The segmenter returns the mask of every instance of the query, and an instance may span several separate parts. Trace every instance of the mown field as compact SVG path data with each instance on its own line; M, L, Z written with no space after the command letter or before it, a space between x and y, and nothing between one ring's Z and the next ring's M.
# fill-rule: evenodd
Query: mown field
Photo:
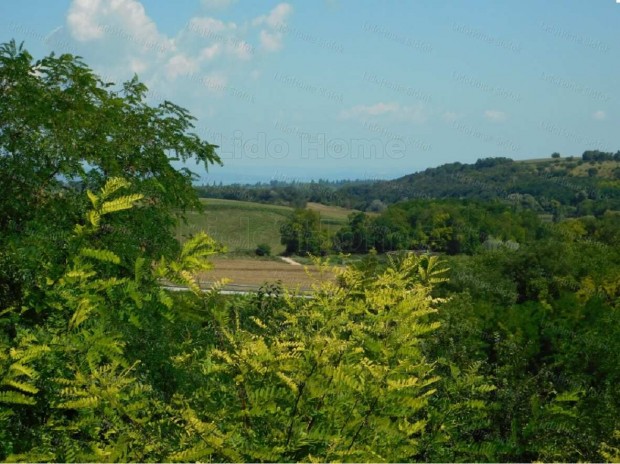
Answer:
M283 286L292 291L297 290L303 292L311 290L313 285L325 280L335 278L332 273L321 274L315 265L292 265L282 261L260 259L242 258L227 259L226 257L217 257L211 260L214 265L214 269L205 272L200 275L200 283L203 288L210 288L216 282L226 278L227 282L223 288L227 290L252 291L267 283L273 283L280 282Z
M205 206L204 212L188 212L188 223L180 226L177 232L177 237L181 240L190 235L203 231L226 246L229 252L252 252L258 244L266 244L271 246L272 254L276 255L284 252L284 247L280 242L280 227L294 211L290 207L232 200L214 199L202 199ZM318 211L322 219L322 223L330 235L347 222L347 217L353 210L314 203L309 203L308 208Z

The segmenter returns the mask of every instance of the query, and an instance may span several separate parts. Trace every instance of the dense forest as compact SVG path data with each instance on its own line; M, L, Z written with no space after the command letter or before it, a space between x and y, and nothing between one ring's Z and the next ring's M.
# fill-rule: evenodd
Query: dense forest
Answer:
M556 157L536 164L495 158L467 166L456 163L388 182L326 185L334 200L300 194L295 201L350 202L350 206L375 210L375 214L353 213L347 225L332 237L325 236L309 210L298 209L281 231L289 252L320 254L351 252L365 254L355 265L332 267L317 257L318 268L336 275L317 284L312 294L299 295L271 282L247 296L200 290L194 273L209 269L209 257L224 250L204 233L180 243L174 239L175 224L200 204L190 171L173 169L172 160L197 159L203 168L220 161L215 146L193 134L193 116L170 101L151 107L145 100L146 87L135 78L119 86L102 81L78 57L51 55L37 61L13 41L0 47L0 459L10 461L122 462L425 461L620 461L620 248L619 181L610 154L593 151L576 161ZM164 280L188 288L186 292L170 292L160 285ZM287 187L271 186L284 202ZM245 189L249 199L264 187Z

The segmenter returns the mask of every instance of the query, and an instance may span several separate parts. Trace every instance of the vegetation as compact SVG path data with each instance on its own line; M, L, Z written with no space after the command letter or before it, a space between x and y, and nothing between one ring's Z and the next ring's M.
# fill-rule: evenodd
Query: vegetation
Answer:
M324 255L330 248L335 252L364 254L374 249L380 253L406 249L410 250L439 252L453 255L462 253L471 254L483 248L516 247L520 244L536 240L542 233L543 224L537 214L527 209L517 209L496 201L490 202L446 200L415 200L392 205L379 215L370 215L360 212L351 213L346 224L331 237L331 244L319 223L317 214L310 210L297 210L295 215L281 227L282 243L287 244L286 253Z
M256 255L261 256L270 256L271 254L271 247L268 245L263 243L263 244L258 244L255 251Z
M292 209L288 207L228 200L208 199L202 201L203 205L202 211L190 212L187 216L187 222L180 224L177 230L177 237L182 241L200 232L205 232L227 247L230 252L247 252L254 253L255 248L258 243L263 243L269 246L277 255L285 249L280 243L279 234L280 225L285 222L292 213Z
M274 182L269 185L260 184L252 186L205 186L197 188L201 196L233 198L269 203L294 205L298 207L306 202L317 202L370 212L381 212L386 205L417 199L459 199L497 201L513 206L530 209L535 212L551 214L554 218L575 217L591 214L600 215L609 209L620 210L620 152L615 154L591 150L585 152L578 162L570 157L523 161L516 161L503 157L479 159L475 164L451 163L389 181L345 181L333 182L323 181L307 184Z
M26 51L11 43L0 47L0 171L3 193L0 204L0 460L37 462L162 461L308 461L613 461L620 457L620 363L620 215L613 206L618 181L594 175L599 191L611 194L594 205L588 192L573 204L544 191L553 216L543 221L529 197L508 203L491 195L488 201L448 199L394 203L379 215L351 212L345 227L330 240L316 211L297 208L280 227L288 252L322 254L335 244L342 250L363 250L368 254L354 265L331 268L317 259L318 279L310 295L293 294L275 282L247 295L223 295L218 288L202 293L195 276L211 268L208 259L223 248L203 232L186 236L183 245L173 239L181 212L198 203L191 185L191 173L171 167L172 153L185 160L195 156L204 164L218 161L213 146L191 135L191 115L168 102L153 109L142 101L144 87L134 78L117 94L72 55L50 56L34 64ZM510 172L517 163L505 158L482 160L466 172ZM167 292L162 281L186 287L186 292ZM411 248L431 248L444 256L407 252ZM432 171L442 177L455 166ZM380 258L378 251L400 250ZM532 196L545 213L541 197Z
M31 272L47 259L51 262L48 272L51 279L67 261L66 237L87 209L86 190L98 191L109 178L121 175L131 183L129 195L143 195L140 207L133 212L114 215L97 234L97 247L112 248L124 258L134 260L140 257L151 259L174 256L179 246L172 233L178 215L199 204L192 186L192 174L187 169L175 170L170 163L174 159L186 160L193 158L204 166L220 161L212 146L190 133L192 117L182 108L167 101L154 108L144 103L146 87L134 78L117 91L94 75L80 60L69 55L49 56L34 63L29 53L12 42L0 46L0 174L0 247L3 251L0 261L3 277L0 294L18 308L22 294L37 290L36 276ZM127 267L123 275L134 272Z
M427 250L452 254L466 253L471 254L483 247L493 247L502 244L509 246L535 239L541 223L537 215L531 211L525 210L517 211L499 202L484 202L445 200L417 200L393 204L382 215L370 217L363 213L352 214L346 227L339 230L334 241L334 246L337 250L349 253L364 253L373 248L380 252L408 249L413 250Z
M269 246L274 254L280 254L284 252L285 248L280 239L280 227L292 217L294 209L290 207L241 201L214 199L202 199L203 206L202 210L189 211L186 215L186 221L179 224L176 230L176 236L181 242L201 231L206 233L224 245L231 254L254 254L257 244L263 243ZM347 216L352 211L334 207L309 203L307 207L319 213L322 230L331 236L347 221Z
M294 213L291 219L282 225L280 230L281 234L281 243L286 246L285 253L290 254L294 253L304 255L325 255L329 248L328 238L326 232L321 226L320 216L317 212L306 209L297 209Z

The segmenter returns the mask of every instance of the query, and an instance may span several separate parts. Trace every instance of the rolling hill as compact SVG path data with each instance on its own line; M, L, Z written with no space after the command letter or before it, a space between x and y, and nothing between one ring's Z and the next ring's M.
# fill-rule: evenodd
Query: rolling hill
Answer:
M362 184L345 185L337 191L341 197L357 208L366 209L374 199L390 204L406 200L420 198L503 199L540 212L554 213L561 205L567 215L593 214L606 209L620 210L620 161L613 160L597 161L586 161L568 158L516 161L506 158L488 158L479 160L473 164L452 163L429 169L393 180Z
M284 250L284 246L280 243L280 227L294 211L292 207L252 202L220 199L203 199L204 207L204 212L193 211L188 213L188 221L177 229L177 238L182 239L188 235L203 231L226 246L230 252L244 252L253 251L258 244L266 244L270 246L273 254L279 254ZM330 235L347 222L347 217L353 210L343 208L335 206L328 206L316 203L309 203L308 207L319 212L321 216L321 221Z
M278 205L312 206L318 204L344 207L346 211L353 209L369 212L380 211L390 204L413 199L461 199L484 200L497 199L542 213L563 216L601 215L608 210L620 211L620 152L615 154L596 151L588 151L581 157L536 158L518 161L502 157L480 159L470 164L455 162L385 181L322 181L307 183L292 183L272 182L268 184L211 186L197 187L199 195L208 198L224 198ZM328 214L337 214L335 209Z

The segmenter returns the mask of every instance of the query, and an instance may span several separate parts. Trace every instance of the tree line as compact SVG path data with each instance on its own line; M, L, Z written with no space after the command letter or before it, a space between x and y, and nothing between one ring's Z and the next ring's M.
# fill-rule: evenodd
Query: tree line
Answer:
M371 180L302 183L273 181L269 184L243 185L214 185L196 187L200 196L286 205L302 209L308 201L372 212L381 212L388 204L417 199L445 199L498 200L509 204L516 202L536 212L550 214L556 218L575 217L591 214L599 215L610 209L620 210L620 190L616 181L620 178L620 151L615 153L587 149L580 158L555 156L549 159L521 163L505 157L482 158L471 164L456 162L443 165L389 181ZM619 163L607 175L600 167L603 162ZM589 168L580 174L576 171L583 165Z
M364 254L372 250L381 253L400 250L425 251L451 254L472 254L483 248L510 247L535 240L542 234L543 222L537 214L529 209L512 207L498 201L414 200L393 204L381 213L372 215L361 212L354 212L349 215L347 224L330 237L321 225L319 213L308 209L295 211L287 222L281 226L281 241L286 247L285 253L323 255L330 253L345 253Z

